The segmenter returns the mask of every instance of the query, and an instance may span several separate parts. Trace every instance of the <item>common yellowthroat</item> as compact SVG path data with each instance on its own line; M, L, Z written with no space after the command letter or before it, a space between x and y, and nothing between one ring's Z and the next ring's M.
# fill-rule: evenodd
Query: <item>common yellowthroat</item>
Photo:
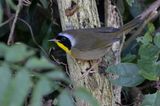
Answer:
M125 33L125 34L129 32L140 25L144 21L138 18L136 18L131 21L123 26L124 27L117 28L109 27L95 28L79 29L69 30L59 33L57 37L54 39L49 40L49 41L53 41L62 49L67 53L74 57L75 58L83 60L90 60L97 59L104 56L106 52L106 49L110 46L116 41L120 40L123 34ZM66 43L67 41L71 43L67 44Z

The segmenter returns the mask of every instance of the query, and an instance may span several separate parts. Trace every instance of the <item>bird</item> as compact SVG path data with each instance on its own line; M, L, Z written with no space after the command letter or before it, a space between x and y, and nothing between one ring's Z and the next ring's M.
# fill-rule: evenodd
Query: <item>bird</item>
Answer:
M53 39L48 40L54 42L62 49L68 54L77 59L84 60L93 60L98 59L102 57L106 54L107 50L108 47L112 47L111 46L115 41L119 41L122 38L123 34L127 34L128 33L139 26L143 23L143 20L137 17L123 26L119 28L107 27L92 28L80 29L76 29L68 30L58 33L57 37ZM65 43L68 42L70 43Z

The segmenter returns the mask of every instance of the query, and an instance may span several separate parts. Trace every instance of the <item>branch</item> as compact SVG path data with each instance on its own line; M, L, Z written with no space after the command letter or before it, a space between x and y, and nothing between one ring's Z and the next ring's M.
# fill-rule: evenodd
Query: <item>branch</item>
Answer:
M14 20L13 21L11 29L7 43L9 45L13 44L14 40L14 33L15 27L18 17L20 10L23 4L22 5L23 1L21 0L19 0L17 7L17 8Z
M158 10L160 6L160 0L158 0L156 1L149 6L149 8L148 8L138 16L141 20L145 20L143 24L141 26L136 32L136 33L131 36L125 43L123 47L123 50L127 48L134 39L135 41L135 39L142 31L146 25L146 24L152 20L156 17L158 16Z
M158 0L156 1L149 6L149 8L148 8L143 12L138 16L140 16L142 20L146 19L149 15L155 13L153 12L157 12L159 7L160 7L160 0ZM154 16L153 16L152 19L156 17Z

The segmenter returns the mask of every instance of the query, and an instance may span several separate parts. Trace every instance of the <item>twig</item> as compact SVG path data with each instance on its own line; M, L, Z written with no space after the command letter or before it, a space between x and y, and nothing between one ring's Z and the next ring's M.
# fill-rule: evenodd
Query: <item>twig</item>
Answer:
M30 31L33 42L37 45L35 46L39 46L37 47L40 48L47 58L49 57L47 53L37 42L34 36L31 26L24 20L20 18L16 18L19 20L25 24L26 24ZM49 60L50 60L50 59L49 58Z
M1 27L7 24L12 20L13 20L15 16L10 17L8 20L7 20L4 22L0 24L0 28Z
M52 58L57 64L66 66L68 65L64 63L59 61L52 55L51 56Z
M67 64L64 63L59 61L52 55L51 56L52 58L57 64L62 65L65 67L66 73L69 77L70 75L68 71L68 67Z
M18 17L20 10L22 6L22 0L19 0L18 3L16 12L15 17L13 21L11 29L7 43L9 45L13 44L14 42L14 35L13 37L14 33L15 27Z
M149 8L147 8L144 12L139 15L140 16L142 20L146 18L146 16L147 18L149 14L153 12L157 11L160 6L160 0L158 0L156 1L149 6ZM153 16L153 18L154 18L154 17Z

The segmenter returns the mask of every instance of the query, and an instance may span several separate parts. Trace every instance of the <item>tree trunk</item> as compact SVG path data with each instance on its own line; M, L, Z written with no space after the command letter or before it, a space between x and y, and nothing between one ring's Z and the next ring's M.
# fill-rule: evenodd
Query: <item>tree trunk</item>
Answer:
M105 10L105 26L109 27L113 27L118 28L123 25L123 22L122 17L117 7L111 2L114 0L105 0L105 6L104 4ZM106 62L108 61L112 63L110 63L111 65L120 63L121 59L120 57L121 51L123 45L124 39L125 41L125 36L123 36L123 39L120 45L120 41L116 42L112 45L113 57L113 61L109 61L110 56L111 55L107 55L106 53L105 63ZM121 104L121 86L114 86L113 84L112 88L113 86L113 92L114 96L113 94L114 98L113 98L114 100L113 101ZM110 74L110 76L114 79L118 77L119 76L113 75ZM112 106L116 106L118 104L112 104Z
M110 65L115 64L119 62L119 54L115 55L114 51L112 50L113 48L119 51L119 44L118 42L118 46L115 46L108 48L106 56L105 56L101 59L89 61L86 61L74 59L70 56L68 54L67 59L69 69L70 77L75 83L73 84L73 88L79 87L83 87L87 88L98 101L100 105L101 106L117 106L116 102L120 103L120 96L121 88L119 87L112 86L112 85L107 78L107 77L111 76L115 78L115 76L104 73L106 67L107 69L108 65ZM95 0L57 0L60 14L61 24L63 30L73 29L86 28L100 27L100 23L98 14ZM89 104L83 101L76 98L76 105L79 106L89 106ZM113 8L110 3L109 0L106 0L107 12L109 14L109 9ZM107 18L108 22L111 18L111 15L107 15L107 17L110 17L110 18ZM119 23L115 23L117 24L113 27L119 27Z

